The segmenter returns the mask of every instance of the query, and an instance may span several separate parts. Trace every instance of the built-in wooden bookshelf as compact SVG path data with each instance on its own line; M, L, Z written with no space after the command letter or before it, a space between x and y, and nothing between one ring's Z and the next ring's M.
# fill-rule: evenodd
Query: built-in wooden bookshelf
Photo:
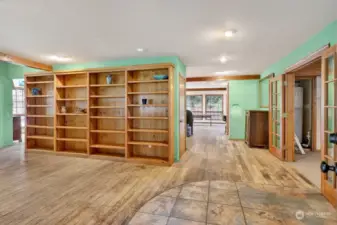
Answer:
M26 75L27 99L27 131L29 143L26 149L45 149L56 153L81 156L109 158L135 162L165 165L172 165L174 157L173 136L173 66L169 64L160 64L96 70L58 72L42 76L32 75ZM42 88L40 95L30 95L30 89L37 86ZM168 79L160 80L154 79L154 75L168 75Z
M55 112L54 101L54 75L50 73L51 74L45 74L26 76L25 79L26 112L26 147L27 151L33 150L48 151L54 151L54 120L53 120ZM37 93L33 93L34 88Z

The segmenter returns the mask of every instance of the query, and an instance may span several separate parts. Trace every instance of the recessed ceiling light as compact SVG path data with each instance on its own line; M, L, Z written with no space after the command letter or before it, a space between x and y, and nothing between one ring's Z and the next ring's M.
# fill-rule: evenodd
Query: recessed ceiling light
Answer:
M137 48L137 51L140 52L144 52L144 48Z
M229 60L224 56L221 56L223 57L219 57L221 58L219 59L221 63L225 63Z
M63 62L69 62L73 60L73 59L69 57L64 57L55 55L51 55L46 57L48 58L48 59L52 61Z
M228 70L230 71L225 71L215 72L216 75L226 75L235 73L238 71L232 70Z
M228 30L224 32L225 37L233 37L236 32L235 30Z

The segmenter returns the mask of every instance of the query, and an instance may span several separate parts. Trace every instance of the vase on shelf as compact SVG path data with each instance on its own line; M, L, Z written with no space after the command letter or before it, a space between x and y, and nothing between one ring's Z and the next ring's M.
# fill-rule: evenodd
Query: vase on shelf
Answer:
M106 83L108 84L112 84L112 75L107 75L106 78Z
M41 88L32 88L31 93L32 91L32 95L40 95L41 93Z
M145 105L147 104L147 99L145 98L143 99L142 100L142 104Z
M66 113L67 109L66 111L66 106L62 106L61 109L61 113Z

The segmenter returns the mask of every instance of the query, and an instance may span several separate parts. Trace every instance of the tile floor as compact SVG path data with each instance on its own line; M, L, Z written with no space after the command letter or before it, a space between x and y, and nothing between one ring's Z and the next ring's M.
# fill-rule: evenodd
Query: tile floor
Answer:
M278 186L249 183L224 181L203 181L183 185L169 190L153 198L138 210L128 225L242 225L277 225L281 224L290 225L302 225L300 224L318 225L337 224L337 215L336 211L324 198L316 189L302 189Z

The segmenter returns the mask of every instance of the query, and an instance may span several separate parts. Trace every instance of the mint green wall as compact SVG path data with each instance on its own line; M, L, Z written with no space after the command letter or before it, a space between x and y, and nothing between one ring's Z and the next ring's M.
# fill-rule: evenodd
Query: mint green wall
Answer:
M318 49L330 43L331 46L337 44L337 20L328 25L322 30L317 34L313 36L289 54L274 64L269 67L261 74L261 78L262 78L274 72L276 76L284 73L285 69L299 61ZM262 101L268 105L269 105L269 91L268 87L269 83L264 81L262 88Z
M229 139L245 139L245 114L246 110L255 110L259 108L258 99L258 92L259 80L239 80L237 81L229 81L229 88L230 91L229 96L229 104L230 110L229 108L230 120L230 134Z
M174 135L175 157L176 162L179 158L179 145L180 147L179 138L179 107L178 109L179 103L179 73L185 77L186 75L186 69L185 65L181 62L179 58L174 56L170 56L166 57L162 57L140 58L136 58L130 59L109 61L97 62L92 62L80 64L63 64L53 65L54 71L67 70L76 70L92 68L116 67L122 66L139 65L146 64L167 63L171 63L175 65L175 71L174 82L175 86L174 95L175 114L174 129Z
M0 62L0 148L13 144L13 138L12 109L12 79L20 78L24 78L24 73L31 72L35 72L40 70L33 69L26 67L3 62Z

